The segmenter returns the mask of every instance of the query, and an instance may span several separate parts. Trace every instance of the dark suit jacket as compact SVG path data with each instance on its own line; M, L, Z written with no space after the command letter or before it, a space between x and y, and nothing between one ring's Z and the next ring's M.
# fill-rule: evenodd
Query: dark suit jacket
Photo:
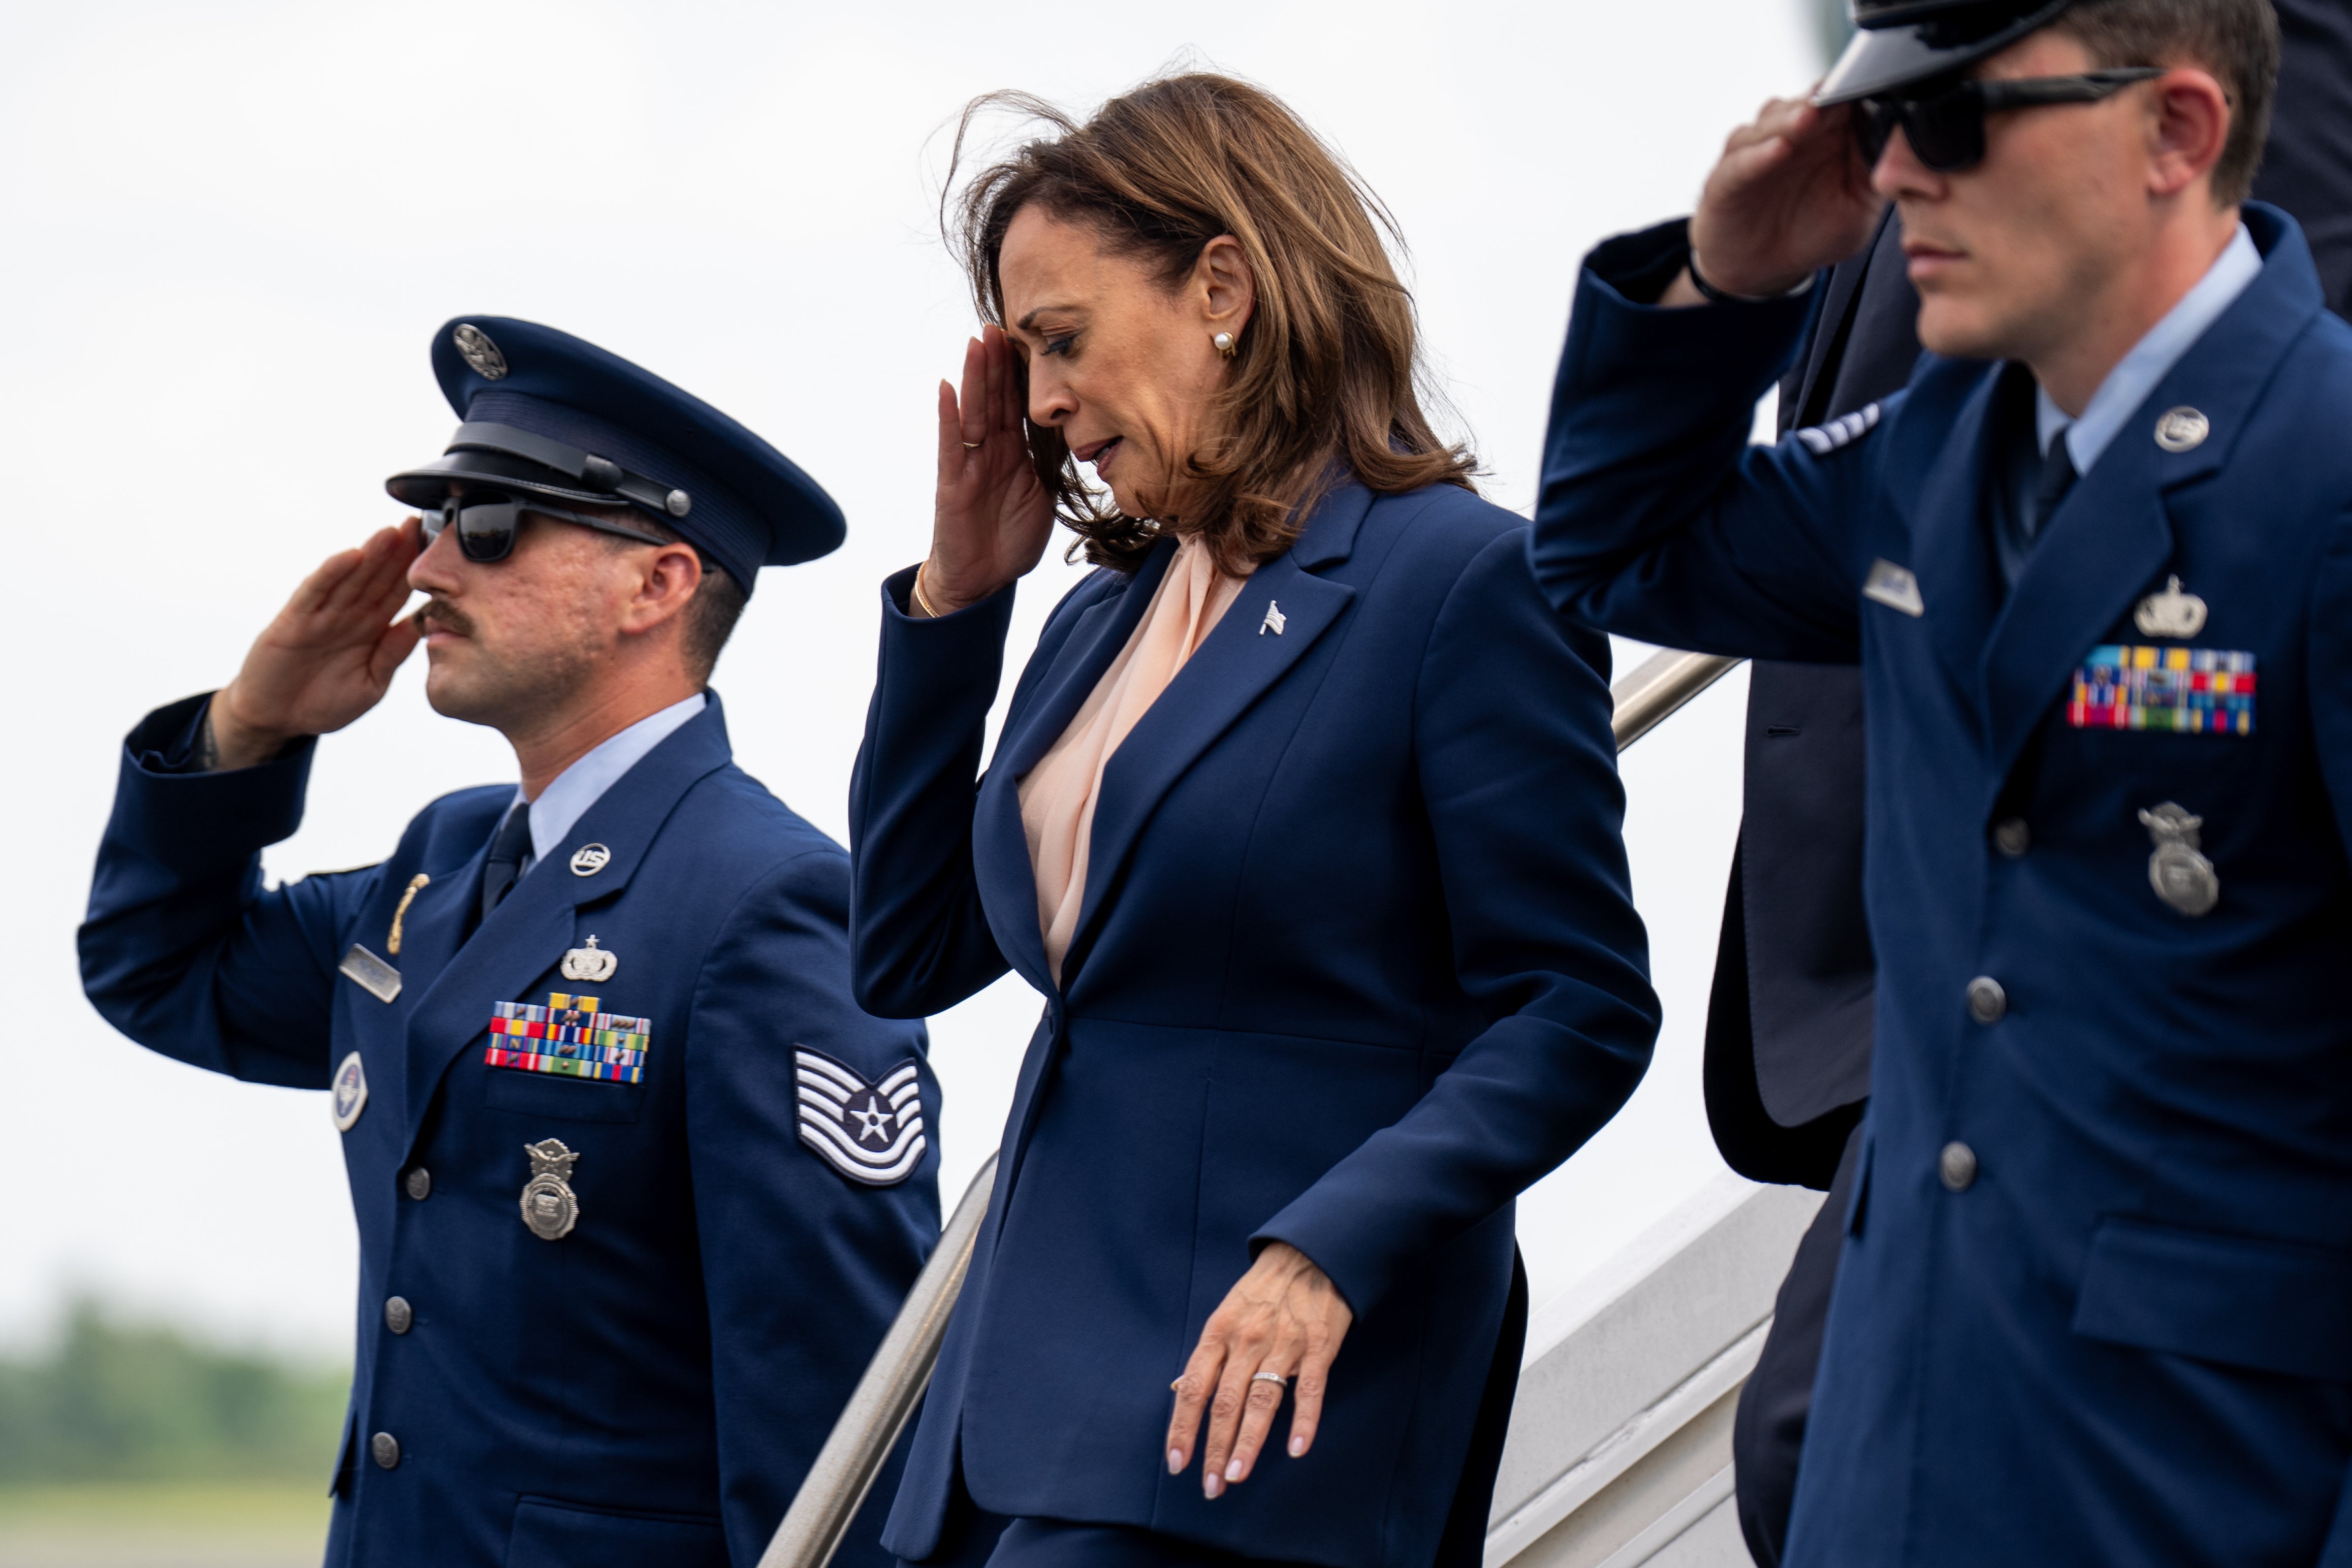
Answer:
M1513 1198L1611 1117L1644 1071L1659 1018L1627 879L1602 640L1556 618L1528 570L1525 521L1451 486L1380 499L1352 483L1321 502L1291 551L1265 566L1111 758L1101 783L1083 911L1059 986L1047 970L1016 782L1060 735L1137 623L1175 549L1165 541L1133 576L1097 571L1061 601L1015 688L993 763L974 792L1013 591L939 621L905 615L906 573L886 586L879 676L852 795L855 963L862 999L892 1016L939 1011L1013 968L1048 998L1016 1086L996 1184L884 1541L908 1560L946 1548L959 1485L989 1513L1138 1527L1248 1555L1350 1568L1426 1568L1462 1493L1483 1526L1486 1475L1468 1473L1513 1279ZM1355 1311L1313 1452L1294 1461L1272 1448L1252 1479L1214 1502L1162 1462L1170 1381L1257 1246L1288 1241L1327 1270Z
M2352 395L2352 329L2326 312L2316 271L2292 220L2257 203L2245 210L2263 270L2163 379L2050 518L2014 589L2005 593L1982 519L2000 366L1930 359L1874 425L1844 443L1747 444L1748 409L1795 350L1805 313L1794 301L1663 311L1639 304L1687 255L1673 228L1606 244L1583 270L1555 402L1535 542L1538 576L1564 610L1632 636L1717 653L1863 664L1868 710L1867 903L1881 968L1873 1093L1789 1539L1789 1561L1812 1568L2017 1563L2309 1563L2352 1546L2346 1479L2352 1458L2352 1095L2341 974L2352 924L2352 450L2339 434ZM2161 894L2183 850L2151 861L2168 806L2196 815L2219 901L2203 912ZM2210 609L2190 640L2137 629L2135 606L2177 575ZM2168 722L2166 669L2232 716L2229 725ZM2147 676L2145 705L2103 703L2120 645ZM2186 442L2167 410L2198 411Z
M511 785L461 791L427 806L382 864L263 887L258 852L299 825L312 746L256 768L194 774L185 763L202 697L152 714L130 735L80 943L85 988L109 1021L152 1050L245 1081L315 1089L356 1070L368 1093L341 1138L361 1243L357 1359L327 1560L331 1567L577 1568L748 1568L756 1562L938 1234L937 1139L896 1186L854 1182L802 1141L795 1052L804 1046L872 1081L916 1062L926 1125L936 1130L938 1104L920 1027L867 1017L849 996L846 856L734 765L717 697L615 782L475 929L487 849L515 793ZM543 1005L552 993L596 995L596 1010L648 1021L638 1082L524 1071L489 1061L498 1003ZM551 1242L525 1228L518 1201L535 1167L524 1146L551 1137L575 1153L576 1228ZM397 965L398 992L388 1002L338 970L354 942ZM603 984L565 979L558 965L593 935L618 964ZM845 1563L885 1563L871 1524L843 1548ZM574 852L594 842L609 853L588 875L570 868ZM397 1331L384 1312L394 1294L411 1304L414 1321ZM400 1445L393 1469L369 1454L378 1432Z

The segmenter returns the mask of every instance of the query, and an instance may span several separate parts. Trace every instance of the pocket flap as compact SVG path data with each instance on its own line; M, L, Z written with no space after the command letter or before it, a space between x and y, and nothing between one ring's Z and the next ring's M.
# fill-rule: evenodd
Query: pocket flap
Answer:
M2352 1254L2326 1248L2185 1228L2112 1216L2101 1221L2093 1238L2072 1329L2086 1337L2263 1371L2336 1380L2352 1380Z
M705 1516L653 1514L604 1509L525 1496L517 1504L505 1568L641 1568L658 1563L664 1568L728 1568L729 1555L723 1531L718 1520Z

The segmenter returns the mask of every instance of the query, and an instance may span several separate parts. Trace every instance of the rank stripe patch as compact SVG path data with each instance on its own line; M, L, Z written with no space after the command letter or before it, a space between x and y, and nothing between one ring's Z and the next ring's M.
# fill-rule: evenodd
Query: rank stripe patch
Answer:
M2170 646L2107 644L2095 647L2074 675L2067 708L2068 724L2074 728L2248 736L2256 730L2257 660L2252 652Z
M796 1047L794 1060L799 1140L843 1176L867 1186L889 1186L907 1178L929 1150L920 1103L919 1065L912 1058L896 1066L877 1082L869 1082L852 1068L820 1052Z

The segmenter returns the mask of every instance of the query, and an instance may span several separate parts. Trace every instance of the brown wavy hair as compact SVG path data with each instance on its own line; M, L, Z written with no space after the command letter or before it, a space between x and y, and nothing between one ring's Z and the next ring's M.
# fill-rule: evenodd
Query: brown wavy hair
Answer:
M1233 235L1255 274L1256 306L1238 341L1231 381L1212 415L1213 437L1186 461L1197 502L1183 518L1129 517L1083 478L1060 430L1029 423L1026 434L1038 473L1089 562L1132 571L1165 530L1202 534L1223 570L1240 575L1287 550L1318 497L1349 474L1378 494L1400 494L1438 482L1471 488L1475 460L1466 446L1440 440L1422 405L1438 402L1419 354L1414 305L1391 258L1404 249L1394 217L1347 164L1273 95L1228 76L1195 72L1158 78L1105 103L1084 123L1030 94L998 91L971 101L960 120L942 210L943 231L966 268L981 318L1004 325L999 256L1013 217L1029 204L1095 230L1113 253L1143 260L1169 288L1181 284L1211 239ZM1051 131L973 172L959 194L954 175L977 117L1003 109L1045 124Z

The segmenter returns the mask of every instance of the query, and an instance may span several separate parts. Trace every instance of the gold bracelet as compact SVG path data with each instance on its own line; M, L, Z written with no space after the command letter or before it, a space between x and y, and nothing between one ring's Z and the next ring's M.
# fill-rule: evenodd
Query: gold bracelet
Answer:
M911 589L911 596L927 618L940 618L940 613L931 603L923 591L922 579L926 563L919 564Z

